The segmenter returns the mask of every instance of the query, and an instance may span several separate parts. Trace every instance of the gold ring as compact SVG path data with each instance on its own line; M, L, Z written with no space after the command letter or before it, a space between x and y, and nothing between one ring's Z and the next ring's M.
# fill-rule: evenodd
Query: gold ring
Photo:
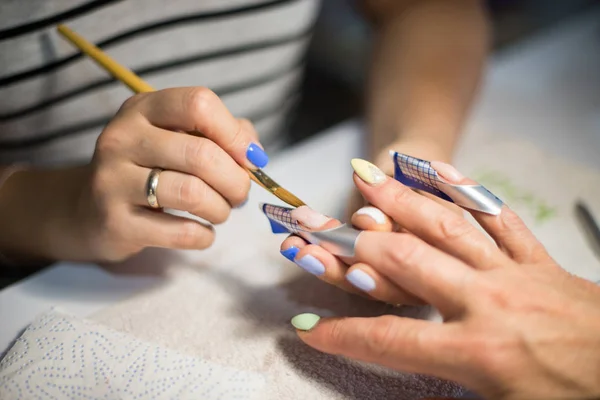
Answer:
M146 189L147 201L150 207L157 209L162 207L158 203L157 192L160 172L161 173L163 170L159 168L154 168L149 173L146 185Z

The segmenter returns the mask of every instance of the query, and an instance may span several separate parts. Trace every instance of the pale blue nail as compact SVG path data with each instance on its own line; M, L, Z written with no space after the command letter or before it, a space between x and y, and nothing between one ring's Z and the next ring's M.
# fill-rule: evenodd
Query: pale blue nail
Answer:
M293 262L295 262L295 260L294 260L299 251L299 248L293 246L285 250L281 250L280 252L284 257Z
M304 269L306 271L314 275L321 275L325 273L325 268L323 264L315 257L309 254L307 254L300 259L295 261L297 265Z
M376 284L372 277L363 271L359 269L355 269L346 275L346 279L354 286L359 289L365 292L370 292L376 288Z
M247 159L254 165L259 168L263 168L269 163L269 158L265 151L259 146L257 144L251 143L248 147L246 153Z

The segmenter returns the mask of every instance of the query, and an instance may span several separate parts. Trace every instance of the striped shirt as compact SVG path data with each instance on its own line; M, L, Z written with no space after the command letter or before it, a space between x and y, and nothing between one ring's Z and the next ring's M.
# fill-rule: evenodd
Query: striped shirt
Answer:
M131 92L57 34L55 28L58 23L64 23L89 40L95 43L119 62L131 68L155 88L182 86L206 86L215 91L235 116L252 119L264 144L275 143L285 125L286 116L297 101L307 43L319 9L320 0L1 0L0 5L0 164L25 161L38 165L66 165L87 162L93 153L97 136Z

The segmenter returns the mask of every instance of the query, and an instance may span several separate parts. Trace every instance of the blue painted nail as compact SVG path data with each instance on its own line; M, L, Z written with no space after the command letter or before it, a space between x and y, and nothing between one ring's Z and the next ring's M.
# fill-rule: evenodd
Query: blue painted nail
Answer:
M283 256L289 260L293 262L296 256L299 251L299 248L293 246L285 250L280 251Z
M325 268L323 264L315 257L309 254L307 254L300 259L295 261L297 265L304 269L306 271L314 275L321 275L325 273Z
M248 160L254 165L259 168L263 168L267 165L269 161L269 157L261 147L253 143L251 143L247 149L246 155Z
M372 277L363 271L358 269L355 269L346 275L346 279L354 286L359 289L365 292L369 292L375 289L376 284Z

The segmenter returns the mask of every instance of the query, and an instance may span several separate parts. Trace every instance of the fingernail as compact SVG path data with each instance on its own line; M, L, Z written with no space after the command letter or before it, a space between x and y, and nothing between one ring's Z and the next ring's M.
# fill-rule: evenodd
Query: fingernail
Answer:
M460 173L456 168L449 164L437 161L432 161L430 164L433 169L438 173L438 175L449 183L460 183L466 177Z
M265 151L261 147L254 143L251 143L248 147L246 153L247 159L254 165L259 168L265 167L269 163L269 158Z
M364 181L372 185L378 185L386 181L387 177L384 172L377 167L373 164L365 160L356 158L351 160L352 167L358 176Z
M354 286L359 289L366 292L370 292L376 288L376 284L373 278L369 275L363 271L359 269L355 269L346 275L346 279Z
M295 260L296 264L306 271L312 274L317 276L321 275L325 273L325 268L323 264L315 257L309 254L308 254L297 260Z
M377 224L381 225L385 223L386 221L386 217L384 213L382 211L375 207L367 206L369 207L364 207L358 210L355 214L358 215L364 215L369 217L374 220Z
M320 320L320 316L312 313L303 313L296 316L292 318L291 323L296 329L303 331L308 331L314 328Z
M302 206L295 209L291 212L292 218L309 228L317 228L321 227L332 219L319 213L306 206Z
M285 250L282 250L280 251L283 256L289 260L293 262L295 262L295 258L298 252L299 252L299 248L293 246Z

